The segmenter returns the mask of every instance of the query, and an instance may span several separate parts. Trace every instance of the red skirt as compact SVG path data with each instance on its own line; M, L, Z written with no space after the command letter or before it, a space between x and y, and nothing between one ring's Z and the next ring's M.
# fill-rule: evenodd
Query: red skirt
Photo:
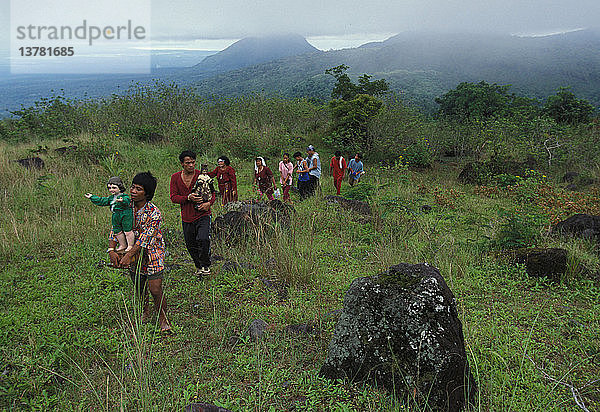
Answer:
M234 193L233 190L231 182L225 182L227 183L219 184L218 186L220 194L222 198L222 204L225 205L230 202L236 201L238 200L237 193Z

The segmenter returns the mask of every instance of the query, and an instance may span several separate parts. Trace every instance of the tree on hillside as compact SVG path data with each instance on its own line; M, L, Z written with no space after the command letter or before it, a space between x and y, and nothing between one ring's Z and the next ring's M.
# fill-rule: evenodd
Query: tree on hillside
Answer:
M375 80L371 81L372 76L364 74L358 78L358 85L354 84L346 72L349 67L343 64L326 70L325 73L334 76L337 81L332 91L331 95L332 99L350 100L361 94L373 96L378 96L383 94L389 90L389 87L385 79Z
M370 75L364 74L358 78L358 84L354 84L346 72L349 67L343 64L324 71L337 79L331 95L332 99L329 104L332 120L329 143L339 146L348 146L356 150L369 150L373 143L369 137L368 128L369 121L379 113L383 104L381 100L374 97L384 94L389 88L387 82L383 79L372 81Z
M449 91L442 96L435 99L435 101L440 107L438 113L439 115L458 120L473 119L483 119L509 117L515 115L530 115L538 113L535 100L507 93L511 85L504 85L490 84L484 81L478 83L464 82L459 84L456 88Z
M568 87L560 87L555 95L549 96L543 107L543 113L560 124L575 124L590 121L595 110L593 106L586 99L577 99L575 95L570 91Z

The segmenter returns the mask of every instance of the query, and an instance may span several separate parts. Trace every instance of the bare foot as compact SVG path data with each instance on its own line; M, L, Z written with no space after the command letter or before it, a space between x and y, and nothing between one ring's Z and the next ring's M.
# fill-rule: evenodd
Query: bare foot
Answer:
M160 325L160 329L162 333L164 333L168 334L172 332L171 326L167 319L164 317L161 318L163 319L159 319Z

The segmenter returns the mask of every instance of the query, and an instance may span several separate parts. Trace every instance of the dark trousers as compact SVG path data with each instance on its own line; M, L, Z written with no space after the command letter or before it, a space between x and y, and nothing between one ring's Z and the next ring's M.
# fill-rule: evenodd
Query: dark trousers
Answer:
M191 223L183 222L183 232L186 246L195 264L196 268L209 267L211 263L210 258L210 230L211 220L210 216L204 216Z
M302 181L298 180L297 185L298 191L302 200L308 197L308 191L309 181Z
M308 182L307 189L307 195L310 196L314 195L318 187L319 183L319 178L316 177L312 175L309 175L310 178Z

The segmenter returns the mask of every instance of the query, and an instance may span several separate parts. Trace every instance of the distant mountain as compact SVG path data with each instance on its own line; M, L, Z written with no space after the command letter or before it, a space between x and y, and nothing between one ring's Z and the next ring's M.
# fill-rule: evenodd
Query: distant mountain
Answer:
M335 81L333 77L325 74L326 69L342 64L350 66L349 74L355 78L364 72L387 80L392 90L399 92L404 101L432 112L438 110L434 99L464 81L512 84L511 91L520 95L544 99L562 86L570 86L578 97L588 99L595 107L600 107L600 32L588 30L568 33L542 37L525 37L493 35L415 33L402 33L381 42L372 42L356 48L323 52L313 47L302 36L292 35L242 39L224 50L208 57L192 67L159 69L148 75L63 75L11 76L0 70L0 117L7 114L4 109L14 110L22 104L29 106L35 101L51 95L51 91L73 99L94 98L124 92L132 83L151 84L154 79L186 85L193 85L202 96L240 96L260 92L287 97L309 97L328 100ZM176 66L195 57L202 58L200 54L173 54L170 50L168 55L160 56L162 66Z
M275 93L291 97L310 96L320 98L328 98L334 82L333 78L324 74L325 69L342 64L350 66L349 72L355 76L364 73L372 74L376 78L386 78L394 91L399 91L408 102L434 111L437 107L433 99L464 81L486 81L490 83L513 84L512 91L518 94L542 99L552 94L561 86L571 86L575 95L588 99L596 106L600 106L600 33L593 31L583 30L575 32L542 37L521 37L506 35L495 35L402 33L382 42L369 43L357 48L307 54L300 56L293 56L217 75L198 83L198 91L203 94L241 95L256 92Z
M286 35L277 35L261 37L250 37L241 39L222 51L206 58L192 68L191 72L223 72L254 65L290 56L300 55L307 53L319 52L320 51L308 43L304 37L294 34L288 34Z

